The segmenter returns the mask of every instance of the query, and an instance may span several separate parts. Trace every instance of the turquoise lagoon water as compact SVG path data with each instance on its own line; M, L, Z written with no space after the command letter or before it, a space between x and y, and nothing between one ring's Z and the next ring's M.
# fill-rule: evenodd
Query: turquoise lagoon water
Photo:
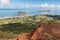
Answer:
M4 17L15 16L22 16L16 13L19 11L26 12L27 14L26 13L27 16L31 15L35 15L44 14L56 14L60 15L60 11L56 12L57 11L51 12L40 12L39 13L40 9L24 9L14 10L16 9L12 10L2 9L4 10L0 10L0 17Z

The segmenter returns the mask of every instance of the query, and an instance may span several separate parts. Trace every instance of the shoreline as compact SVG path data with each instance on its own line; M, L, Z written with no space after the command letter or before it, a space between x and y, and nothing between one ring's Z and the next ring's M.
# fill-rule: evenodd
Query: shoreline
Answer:
M0 19L9 18L20 17L24 17L22 16L7 16L5 17L0 17Z
M5 16L5 17L0 17L0 19L4 19L4 18L20 18L20 17L34 16L34 15L25 15L25 16ZM48 14L41 14L41 15L45 15L45 16L48 15ZM55 15L55 16L59 16L59 15ZM49 14L49 15L51 15Z
M28 17L26 16L8 16L4 17L0 17L0 19L9 18L15 18L24 17ZM32 15L27 15L30 16L34 16Z

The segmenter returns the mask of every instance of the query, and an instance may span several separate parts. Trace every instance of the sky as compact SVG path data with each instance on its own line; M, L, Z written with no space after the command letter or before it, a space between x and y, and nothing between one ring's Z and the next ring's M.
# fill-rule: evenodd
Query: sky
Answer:
M60 8L60 0L0 0L0 8L38 8L42 7L47 8Z

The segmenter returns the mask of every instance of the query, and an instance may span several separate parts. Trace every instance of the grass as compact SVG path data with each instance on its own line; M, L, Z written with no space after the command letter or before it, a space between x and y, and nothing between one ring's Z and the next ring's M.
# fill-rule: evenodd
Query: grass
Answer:
M29 32L32 31L35 28L36 25L32 25L32 24L21 24L21 23L12 23L12 24L5 24L5 25L0 25L0 34L1 36L0 37L2 36L2 37L5 36L5 37L8 37L6 36L8 33L9 35L13 35L13 36L10 36L11 37L15 36L15 34L19 34L24 32ZM3 33L4 35L1 35ZM3 32L1 33L1 32ZM9 37L9 36L8 36Z
M47 22L48 21L50 24L55 23L56 21L59 21L55 19L53 20L54 19L46 16L40 16L40 15L38 16L36 15L36 16L28 16L28 17L18 17L18 18L5 18L5 19L0 19L0 38L10 38L10 37L15 37L17 34L24 33L24 32L30 32L34 30L39 25L40 22ZM49 19L50 21L48 21ZM60 20L59 20L60 21Z

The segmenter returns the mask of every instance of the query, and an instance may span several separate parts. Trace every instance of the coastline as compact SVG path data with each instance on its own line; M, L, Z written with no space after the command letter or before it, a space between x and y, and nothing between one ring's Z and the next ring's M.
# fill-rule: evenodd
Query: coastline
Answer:
M0 19L9 18L17 18L24 17L28 17L26 16L8 16L4 17L0 17ZM32 15L27 15L30 16L34 16Z
M0 19L9 18L19 17L23 17L21 16L7 16L5 17L0 17Z
M25 15L21 16L10 16L0 17L0 19L11 18L17 18L24 17L31 16L35 16L33 15ZM48 14L50 15L46 14L39 14L41 15L45 16L43 15L48 16L46 15L51 16L49 15L54 16L60 16L60 15L58 15L52 14L54 15Z

